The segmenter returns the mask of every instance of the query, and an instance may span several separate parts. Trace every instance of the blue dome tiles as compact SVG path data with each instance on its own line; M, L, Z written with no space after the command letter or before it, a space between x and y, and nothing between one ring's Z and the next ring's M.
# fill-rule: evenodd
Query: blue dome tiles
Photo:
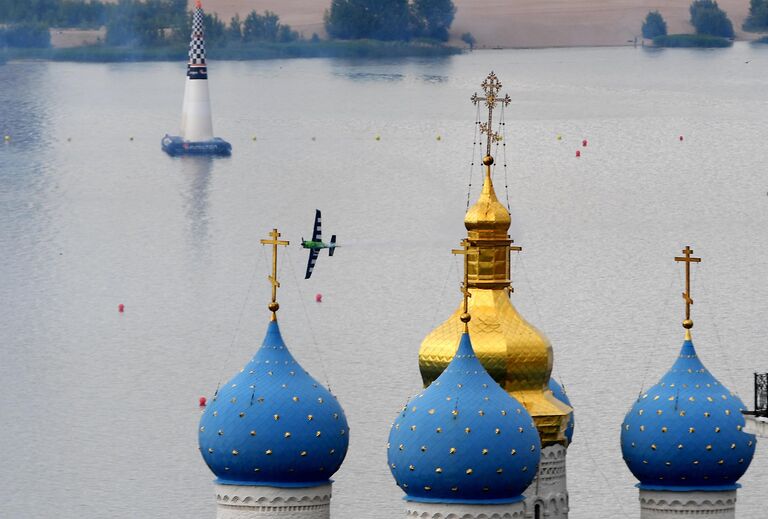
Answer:
M344 412L334 396L306 372L292 356L283 342L277 322L271 321L263 344L251 361L219 391L202 415L199 426L199 445L202 456L220 484L251 485L282 487L310 487L326 484L343 463L348 447L348 426Z
M754 455L756 441L754 436L743 431L745 421L741 413L744 405L740 399L719 383L698 358L691 340L686 338L679 357L668 373L645 394L640 397L626 416L621 431L621 446L625 462L638 480L640 489L682 491L721 491L739 488L737 482L747 469Z
M442 374L423 392L412 398L397 417L390 431L388 447L388 464L396 482L407 495L406 500L421 502L487 504L517 502L523 499L522 494L536 476L540 457L541 443L532 418L522 405L508 394L490 377L474 354L469 336L466 332L462 337L456 355Z

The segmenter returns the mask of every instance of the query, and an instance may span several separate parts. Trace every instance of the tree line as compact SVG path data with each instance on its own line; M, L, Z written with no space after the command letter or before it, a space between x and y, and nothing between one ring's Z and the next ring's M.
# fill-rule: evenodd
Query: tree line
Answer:
M750 6L749 15L743 26L744 30L751 31L768 31L768 0L750 0Z
M5 27L0 27L0 48L5 47L30 48L45 48L50 47L51 38L49 29L47 25L42 23L24 23L22 24L16 24Z
M107 24L106 43L115 46L132 45L149 47L187 43L191 31L193 13L186 10L186 0L121 0ZM253 10L242 20L236 14L228 25L215 14L204 13L204 32L207 45L222 46L231 44L260 42L283 43L298 40L301 36L288 25L281 23L278 15L268 10L261 14Z
M0 0L0 24L42 24L55 27L68 27L95 28L105 25L115 4L110 4L99 1L67 0Z
M707 37L733 38L735 34L732 23L726 12L721 9L715 0L694 0L689 9L691 24L694 28L697 35ZM662 15L657 10L648 13L642 27L643 37L651 39L667 35L667 25ZM751 0L754 1L768 1L768 0Z
M133 46L152 47L181 44L187 41L191 28L191 13L187 11L187 0L119 0L115 3L98 0L0 0L0 24L7 25L1 32L0 46L23 46L48 47L51 39L44 34L49 27L92 28L106 26L106 44L112 46ZM408 41L418 37L447 42L456 10L452 0L332 0L325 14L325 28L330 38L344 40L367 39L390 41ZM205 14L206 40L212 45L248 44L254 42L286 43L302 39L301 35L286 24L281 23L278 15L269 11L261 13L254 10L242 19L237 15L227 23L214 14ZM474 45L474 38L468 33L461 37L470 46ZM319 39L317 35L312 35L312 41Z
M281 23L278 15L268 10L261 14L254 10L241 20L238 14L232 17L228 25L218 18L217 14L206 14L204 20L206 40L212 44L227 45L233 43L249 43L256 42L287 43L301 39L300 34L289 25Z
M0 28L0 47L50 47L49 27L89 28L106 27L106 44L113 46L129 46L152 47L185 44L191 32L192 13L187 11L187 0L120 0L116 3L108 3L98 0L0 0L0 24L5 24L6 28ZM242 20L236 15L227 25L214 14L206 14L204 19L206 39L211 45L226 45L232 43L270 42L283 43L297 40L301 36L288 25L280 23L278 14L267 11L262 14L254 10Z
M427 38L446 42L449 38L449 31L457 9L451 0L332 0L330 8L326 10L324 19L326 31L330 37L344 40L357 39L396 40L405 41L415 38Z

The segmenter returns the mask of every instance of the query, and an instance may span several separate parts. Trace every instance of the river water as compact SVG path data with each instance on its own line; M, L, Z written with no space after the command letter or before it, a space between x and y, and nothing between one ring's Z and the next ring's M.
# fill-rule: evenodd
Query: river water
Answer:
M350 455L335 477L333 515L337 519L401 518L403 503L384 461L388 428L400 406L420 388L417 354L421 339L459 303L457 260L450 253L462 237L469 179L476 198L480 170L471 170L475 109L468 99L493 68L514 100L506 112L506 179L502 166L495 171L496 190L513 211L512 238L525 249L513 261L514 301L520 312L549 336L555 349L555 376L565 384L576 410L576 436L567 461L573 519L638 518L637 491L619 450L619 425L640 390L658 380L674 360L682 340L682 268L671 259L688 243L705 260L694 269L694 333L700 355L718 378L751 405L752 371L768 369L768 232L768 150L768 49L739 44L730 49L705 51L610 48L486 51L443 59L375 61L309 60L210 63L215 133L233 142L231 159L172 159L159 150L162 134L178 132L185 68L183 63L87 64L14 62L0 67L0 129L12 139L0 147L0 446L0 516L11 518L214 518L212 478L197 452L198 400L242 367L259 346L268 323L268 253L258 242L276 225L292 243L281 261L280 319L285 340L304 367L330 386L346 410L351 428ZM739 492L738 517L763 518L768 471L763 441ZM314 208L322 208L326 234L337 233L342 247L332 259L322 253L312 280L302 280L306 257L297 242L310 235Z

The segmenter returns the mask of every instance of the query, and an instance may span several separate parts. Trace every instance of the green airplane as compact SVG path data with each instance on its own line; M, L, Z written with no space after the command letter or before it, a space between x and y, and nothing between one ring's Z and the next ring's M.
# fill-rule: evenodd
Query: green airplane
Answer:
M321 234L321 214L320 210L316 210L312 240L304 240L302 236L301 245L302 247L309 250L309 255L307 267L305 275L305 279L309 279L312 275L315 264L319 255L320 250L325 249L329 249L329 256L333 256L335 249L338 245L336 243L336 235L332 235L330 242L327 244L322 241Z

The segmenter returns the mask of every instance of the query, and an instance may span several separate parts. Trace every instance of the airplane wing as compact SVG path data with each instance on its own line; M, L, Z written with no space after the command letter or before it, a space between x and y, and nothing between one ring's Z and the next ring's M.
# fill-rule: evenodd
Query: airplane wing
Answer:
M311 277L317 259L319 255L319 250L315 249L309 249L309 254L307 267L305 275L305 279L309 279Z
M321 214L320 210L316 210L315 220L314 225L312 239L313 242L317 242L321 241Z

